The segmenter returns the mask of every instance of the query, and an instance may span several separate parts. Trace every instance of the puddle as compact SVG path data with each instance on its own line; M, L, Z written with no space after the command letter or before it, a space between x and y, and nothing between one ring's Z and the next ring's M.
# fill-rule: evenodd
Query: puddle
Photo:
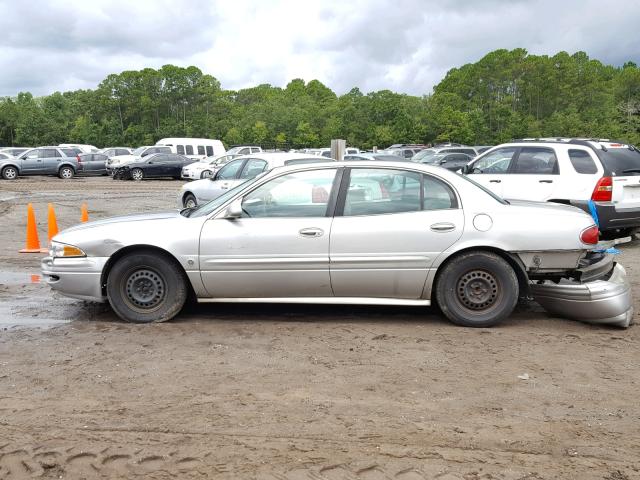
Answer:
M21 272L0 272L0 285L19 285L34 284L43 283L42 275L36 274L32 274Z

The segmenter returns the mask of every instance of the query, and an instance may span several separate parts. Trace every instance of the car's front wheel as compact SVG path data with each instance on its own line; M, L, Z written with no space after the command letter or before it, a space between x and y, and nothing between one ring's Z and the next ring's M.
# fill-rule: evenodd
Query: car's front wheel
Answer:
M197 201L194 195L190 193L186 195L185 196L183 200L183 204L185 208L193 208L197 206Z
M1 174L3 179L8 180L15 180L18 176L18 172L16 168L12 166L5 166L7 167L3 168Z
M171 319L180 312L188 296L188 290L184 274L176 263L163 255L150 252L127 255L118 260L109 273L107 281L107 296L110 304L117 315L124 320L137 323L163 322Z
M454 258L445 265L442 271L438 273L436 288L436 300L444 315L451 321L459 325L470 327L487 327L495 325L507 318L513 311L518 301L519 289L518 279L515 272L508 262L495 253L478 251L465 253Z
M68 166L62 166L64 167L60 168L58 174L59 178L64 179L72 179L75 173L73 169L74 168L72 168Z
M200 178L203 179L212 177L213 174L212 173L210 170L205 170L201 173Z
M136 181L140 181L144 178L144 174L141 168L134 168L131 172L131 178Z

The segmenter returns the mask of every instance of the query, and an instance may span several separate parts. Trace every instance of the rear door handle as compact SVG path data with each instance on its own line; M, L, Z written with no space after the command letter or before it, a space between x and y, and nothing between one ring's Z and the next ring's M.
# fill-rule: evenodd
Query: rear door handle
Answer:
M444 223L440 223L432 224L430 227L431 231L437 232L438 233L442 233L452 231L456 229L455 225L451 223L443 222Z
M319 228L312 227L310 228L304 228L299 231L299 234L304 237L318 237L322 236L324 232L323 230Z
M553 183L553 180L539 180L539 183Z
M490 183L501 183L501 180L493 179L495 180L489 180Z

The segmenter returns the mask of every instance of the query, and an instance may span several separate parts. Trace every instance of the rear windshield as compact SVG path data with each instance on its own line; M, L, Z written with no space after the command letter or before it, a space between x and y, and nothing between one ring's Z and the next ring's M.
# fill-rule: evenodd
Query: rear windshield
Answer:
M640 175L640 152L635 148L632 150L628 148L611 148L606 151L599 151L603 165L606 170L610 171L612 176Z

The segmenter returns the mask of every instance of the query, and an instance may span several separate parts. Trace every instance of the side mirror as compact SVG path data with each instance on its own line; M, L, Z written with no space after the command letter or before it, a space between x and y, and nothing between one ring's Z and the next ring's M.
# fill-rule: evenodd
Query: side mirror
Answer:
M231 220L236 219L241 217L243 213L242 206L242 199L235 199L227 208L222 217L222 218Z
M447 160L441 160L440 163L441 165L447 163Z

